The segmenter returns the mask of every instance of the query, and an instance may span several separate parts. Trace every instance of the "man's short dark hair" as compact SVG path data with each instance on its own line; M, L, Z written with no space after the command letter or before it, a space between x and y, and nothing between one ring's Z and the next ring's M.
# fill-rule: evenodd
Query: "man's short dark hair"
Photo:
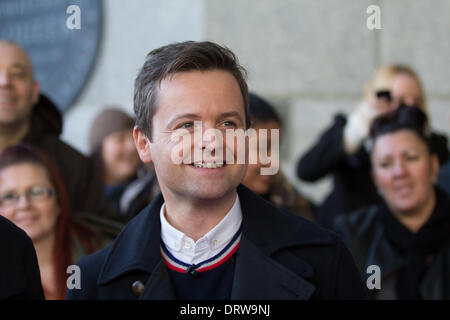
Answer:
M237 81L240 88L244 103L246 122L246 128L250 127L250 122L248 96L248 87L245 79L247 72L239 63L237 58L232 51L226 48L212 42L201 42L188 41L184 42L170 44L151 51L146 57L145 62L138 75L135 81L134 98L134 110L136 118L136 125L142 131L151 139L152 133L152 119L156 111L157 91L161 81L167 77L176 73L191 71L223 70L231 73Z

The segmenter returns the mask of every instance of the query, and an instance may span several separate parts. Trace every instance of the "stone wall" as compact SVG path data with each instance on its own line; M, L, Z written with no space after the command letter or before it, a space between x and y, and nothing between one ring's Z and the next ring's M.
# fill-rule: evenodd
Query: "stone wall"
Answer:
M328 178L317 184L300 183L295 177L294 169L297 159L317 138L330 123L335 113L351 111L361 98L362 88L373 70L382 63L397 62L410 64L422 77L427 95L433 128L450 135L450 18L450 0L440 0L263 0L129 1L109 0L104 2L105 16L104 36L96 68L85 90L76 104L66 115L65 139L82 150L87 152L87 131L92 117L107 103L118 103L131 112L133 81L146 53L151 49L173 41L206 39L225 45L234 51L248 71L250 89L266 98L275 105L284 119L285 129L282 147L282 169L302 191L319 202L330 187ZM381 6L381 30L368 30L366 8L373 4Z

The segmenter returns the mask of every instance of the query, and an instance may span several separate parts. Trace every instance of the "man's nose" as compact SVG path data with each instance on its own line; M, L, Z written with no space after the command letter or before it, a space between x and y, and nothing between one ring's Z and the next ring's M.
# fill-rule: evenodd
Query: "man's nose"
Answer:
M207 134L203 134L202 138L199 138L196 142L197 149L198 148L203 150L204 149L214 150L216 148L217 142L218 137L212 134L211 131L208 131Z
M202 124L198 123L195 127L195 131L194 135L195 143L196 147L202 149L208 148L209 149L214 149L219 139L223 136L221 132L216 128L215 128L213 124L204 123Z

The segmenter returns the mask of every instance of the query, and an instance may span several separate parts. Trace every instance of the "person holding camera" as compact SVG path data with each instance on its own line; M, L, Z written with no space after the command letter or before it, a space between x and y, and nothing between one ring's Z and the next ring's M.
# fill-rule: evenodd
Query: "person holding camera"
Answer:
M304 181L313 182L329 174L333 175L333 187L331 192L317 211L317 222L325 227L331 228L336 217L342 214L376 203L380 198L374 185L373 179L370 172L370 160L367 150L367 140L371 123L376 117L391 111L402 105L415 106L427 113L427 107L423 88L419 77L410 67L401 65L385 65L376 70L370 82L365 88L363 100L348 117L339 114L335 117L333 125L323 133L318 142L301 157L297 165L297 176ZM448 160L449 154L446 136L433 133L431 137L432 142L435 146L441 164Z

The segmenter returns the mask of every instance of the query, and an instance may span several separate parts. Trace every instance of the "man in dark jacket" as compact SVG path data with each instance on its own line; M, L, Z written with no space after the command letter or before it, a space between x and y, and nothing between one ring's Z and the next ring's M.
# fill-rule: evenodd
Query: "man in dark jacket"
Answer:
M25 300L29 299L40 300L45 299L42 287L39 269L35 250L32 242L25 232L8 220L0 215L0 254L2 258L0 265L0 300L10 299Z
M7 147L20 142L25 142L42 151L51 159L61 174L69 194L72 212L81 212L98 215L112 216L111 210L106 202L101 181L88 159L80 153L59 139L62 129L62 121L61 114L53 103L43 95L39 93L39 83L34 79L32 65L25 51L15 44L7 41L0 41L0 152Z
M134 138L141 160L153 163L162 193L155 200L127 225L112 245L78 262L81 272L81 289L73 289L68 292L69 299L256 299L365 299L365 291L349 251L336 236L291 213L278 209L240 184L245 174L247 165L236 160L239 156L239 137L233 137L234 144L221 136L221 131L234 132L249 128L248 91L241 66L232 52L211 42L183 42L169 45L155 50L148 55L135 84L135 109L137 124L134 130ZM199 133L203 129L214 131L214 136Z

